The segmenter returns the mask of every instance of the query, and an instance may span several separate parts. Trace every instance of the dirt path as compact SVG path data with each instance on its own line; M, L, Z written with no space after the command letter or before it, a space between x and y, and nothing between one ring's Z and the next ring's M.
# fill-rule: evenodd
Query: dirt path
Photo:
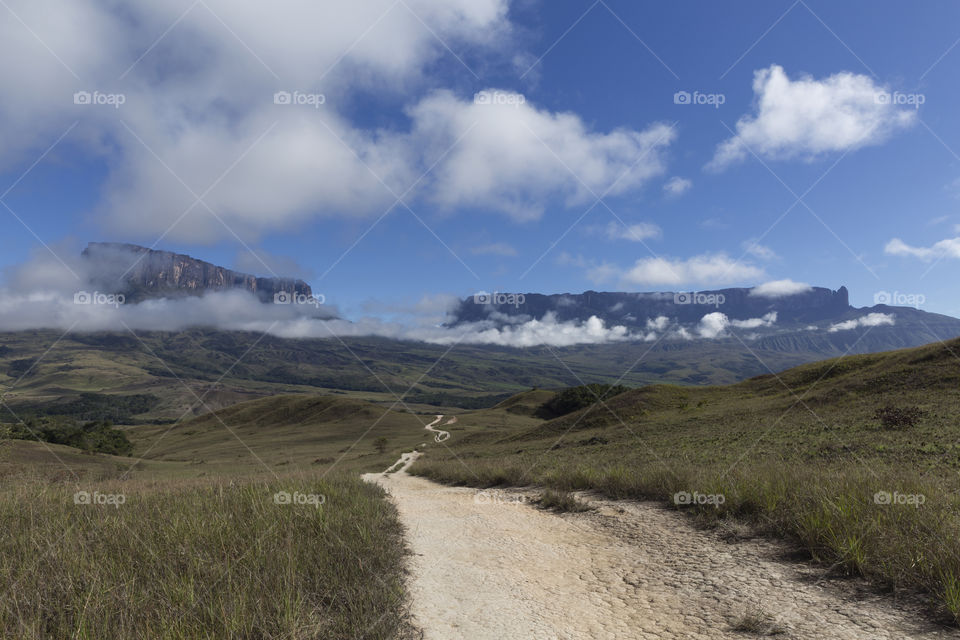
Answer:
M425 429L436 434L434 438L435 442L440 443L449 438L451 434L448 432L434 428L442 419L445 415L441 414L437 414L435 420L431 423L425 426ZM454 417L445 424L452 424L456 422L456 418Z
M775 559L783 548L772 542L724 542L714 533L695 530L684 516L649 503L590 500L596 510L583 514L554 515L531 506L532 493L485 491L441 486L404 472L419 454L404 455L401 470L391 474L366 474L365 479L385 486L397 503L413 553L410 583L414 623L424 631L424 639L605 639L622 638L667 639L746 638L752 636L731 629L745 613L759 607L774 617L784 632L776 638L851 639L958 638L957 632L924 625L922 615L878 596L852 597L853 586L817 583L821 571Z

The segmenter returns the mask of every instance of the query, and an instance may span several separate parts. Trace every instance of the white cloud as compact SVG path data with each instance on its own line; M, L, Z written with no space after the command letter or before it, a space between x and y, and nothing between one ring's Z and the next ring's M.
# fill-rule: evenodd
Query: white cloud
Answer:
M765 274L761 268L736 261L723 254L706 254L685 259L670 259L655 257L640 259L623 275L624 282L631 285L666 286L680 286L689 284L708 285L719 285L763 278Z
M293 0L278 7L250 2L212 0L192 6L184 2L119 4L94 0L51 0L42 7L26 0L10 0L9 5L37 36L15 19L0 21L0 56L18 63L0 67L0 140L0 168L31 162L75 121L79 123L62 143L83 149L81 161L105 164L107 171L96 218L116 235L153 240L164 231L171 240L210 242L236 234L250 240L268 232L296 229L306 221L326 216L378 217L436 162L440 164L405 199L431 199L448 207L483 207L526 219L537 217L552 200L579 205L589 192L566 172L541 139L592 189L618 194L636 189L663 170L660 154L675 137L671 128L658 124L642 132L624 128L598 133L573 114L548 112L530 105L478 105L445 91L427 92L436 82L426 77L434 62L454 48L472 65L473 54L482 54L485 65L510 64L520 46L508 17L509 0L367 0L346 5ZM357 93L374 90L387 109L408 109L409 124L367 129L354 123L352 107ZM72 93L83 90L125 94L122 108L73 104ZM273 104L275 91L324 94L321 107ZM38 40L55 52L82 80L76 80Z
M862 317L834 324L828 328L828 332L835 332L855 329L859 327L874 327L886 325L895 325L895 318L894 314L870 313Z
M671 196L678 196L689 190L693 185L692 180L677 176L673 176L664 184L663 188L666 193Z
M517 250L512 246L506 243L500 242L488 244L470 248L471 253L478 255L494 255L508 257L519 255L518 254Z
M885 253L890 255L909 256L928 262L945 257L954 258L960 258L960 237L941 240L930 247L915 247L907 244L899 238L895 238L888 242L884 249Z
M726 335L728 327L732 326L737 328L750 329L773 326L777 319L777 312L771 312L760 318L755 318L744 320L730 320L728 316L721 312L713 312L702 317L696 329L700 337L708 339L714 339Z
M794 295L811 291L812 287L808 284L787 279L774 281L767 282L752 288L749 295L753 296L771 298L779 298Z
M776 252L767 246L759 244L757 240L747 240L742 245L746 253L760 260L769 261L778 258Z
M755 113L743 116L736 124L736 135L720 144L707 168L721 170L748 157L751 150L763 158L774 159L802 158L811 159L826 153L847 151L882 143L896 130L913 124L917 118L915 109L902 108L883 98L890 95L886 88L875 83L869 76L843 72L818 80L806 75L792 81L778 64L755 72L753 86L756 99Z
M626 240L638 242L649 239L660 237L662 232L659 226L651 223L638 223L627 225L626 226L618 221L611 221L605 229L605 234L608 239L613 240Z
M732 325L738 328L751 329L773 326L777 322L778 312L772 311L759 318L753 318L745 320L736 320L730 321Z
M648 330L655 331L662 331L666 329L669 324L669 318L665 316L659 316L652 319L647 319L646 325Z
M460 99L448 91L437 91L409 110L414 126L411 136L434 157L447 152L445 160L430 176L432 199L446 208L473 207L496 210L519 220L539 219L548 200L559 197L568 205L582 204L601 194L618 195L637 188L664 171L662 152L675 139L675 131L667 125L656 124L643 131L616 129L608 133L592 132L576 114L554 113L538 109L515 94L489 89L489 93L513 97L514 104L478 104Z
M718 337L725 332L726 328L729 323L728 317L721 312L713 312L702 317L697 328L698 334L702 337L709 339L713 339Z

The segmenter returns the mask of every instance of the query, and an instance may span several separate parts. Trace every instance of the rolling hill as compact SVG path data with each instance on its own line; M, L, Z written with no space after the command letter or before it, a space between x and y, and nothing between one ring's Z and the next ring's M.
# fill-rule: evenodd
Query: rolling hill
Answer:
M841 572L862 575L891 589L920 589L932 596L936 609L954 621L960 618L960 394L960 339L923 347L828 360L754 378L733 385L697 387L654 385L628 391L570 414L536 424L507 422L450 439L449 449L430 449L411 471L442 482L479 486L540 484L563 491L594 490L611 497L665 500L676 508L692 508L702 521L725 527L743 521L759 532L791 538L814 558ZM461 414L460 422L470 425L473 414ZM482 420L488 411L475 413Z

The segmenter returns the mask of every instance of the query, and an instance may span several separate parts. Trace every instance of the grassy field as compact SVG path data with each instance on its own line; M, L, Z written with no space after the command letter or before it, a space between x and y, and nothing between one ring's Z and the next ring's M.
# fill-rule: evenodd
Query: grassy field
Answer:
M814 558L837 571L865 577L892 590L925 591L945 617L960 619L960 341L914 349L821 362L723 387L653 385L627 391L548 421L543 407L565 406L553 390L527 390L486 409L457 412L449 441L436 445L422 427L447 409L428 407L419 415L347 394L291 393L230 397L217 412L179 421L121 426L135 448L131 457L85 452L65 446L21 440L0 442L0 475L7 490L0 495L0 591L0 635L15 637L107 637L386 638L407 633L402 575L403 542L396 514L380 489L359 482L359 473L384 469L403 452L414 448L427 452L412 471L443 482L476 486L539 485L547 488L541 507L562 511L582 508L570 491L593 490L615 498L653 498L689 511L707 526L744 521L760 532L792 538ZM124 408L87 395L70 407L85 411ZM275 494L289 493L291 504L276 504Z
M379 488L362 482L356 474L331 476L323 480L308 474L179 478L175 464L150 462L134 479L119 480L121 458L82 455L53 444L55 457L38 443L6 443L0 456L0 472L5 490L0 495L0 631L1 637L110 639L117 638L407 638L406 603L401 571L405 550L395 510Z
M864 576L891 590L921 590L929 594L939 614L960 621L960 351L960 341L914 349L826 361L724 387L682 387L659 385L635 389L555 420L498 424L484 411L459 415L461 424L486 421L488 426L450 439L448 449L435 448L413 466L412 472L443 482L483 487L503 485L540 485L559 491L594 490L615 498L659 499L696 514L702 522L746 521L762 532L792 538L817 560L841 572ZM877 410L887 408L885 415L906 416L905 421L883 422Z
M423 426L433 420L434 415L417 415L361 401L335 396L303 395L281 395L241 403L173 425L138 426L125 428L134 446L133 456L147 459L189 463L199 473L238 471L252 466L258 470L280 472L305 471L324 473L331 470L365 472L380 471L398 458L400 451L417 447L429 438Z

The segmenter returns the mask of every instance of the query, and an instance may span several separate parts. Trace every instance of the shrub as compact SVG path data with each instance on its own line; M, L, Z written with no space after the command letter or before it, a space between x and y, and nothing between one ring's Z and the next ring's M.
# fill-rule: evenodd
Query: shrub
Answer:
M589 510L588 506L581 502L569 492L564 492L548 489L543 491L538 502L539 506L545 509L549 509L560 512L580 512Z
M877 410L875 414L875 419L879 420L882 426L887 429L896 429L911 428L915 426L920 419L924 416L925 412L919 408L914 406L908 407L897 407L892 405L888 405Z
M599 401L608 399L631 389L625 386L604 384L588 384L563 390L541 405L537 412L538 417L549 419L556 418L590 406Z

